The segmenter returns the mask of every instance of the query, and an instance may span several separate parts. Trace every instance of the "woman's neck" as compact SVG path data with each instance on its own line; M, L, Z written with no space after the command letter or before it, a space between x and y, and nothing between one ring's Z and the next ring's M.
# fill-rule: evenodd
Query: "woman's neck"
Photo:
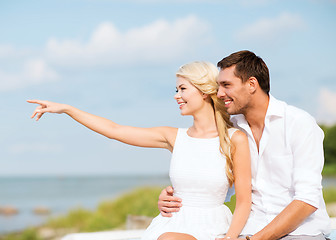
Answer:
M213 107L210 104L210 107L206 107L202 109L203 110L197 113L198 114L193 115L193 126L189 128L188 134L193 137L206 138L210 138L218 136L218 134Z

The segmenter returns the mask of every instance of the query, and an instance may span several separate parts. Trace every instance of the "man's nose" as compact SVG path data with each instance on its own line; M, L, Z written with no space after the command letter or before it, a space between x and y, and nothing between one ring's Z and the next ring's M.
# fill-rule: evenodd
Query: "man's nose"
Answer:
M222 98L226 95L225 92L222 87L219 87L218 89L217 96L218 98Z

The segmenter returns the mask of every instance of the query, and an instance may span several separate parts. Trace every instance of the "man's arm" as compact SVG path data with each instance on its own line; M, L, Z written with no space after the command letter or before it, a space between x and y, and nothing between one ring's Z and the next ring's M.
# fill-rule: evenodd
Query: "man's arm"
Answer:
M298 200L293 200L283 211L268 224L265 228L258 232L249 239L256 240L260 239L265 240L273 240L278 239L283 236L288 234L293 231L309 216L318 209L302 201Z
M173 196L174 191L172 187L170 186L167 187L161 191L161 193L159 197L158 206L160 212L162 216L167 217L172 217L172 212L178 212L180 209L182 200L180 198Z

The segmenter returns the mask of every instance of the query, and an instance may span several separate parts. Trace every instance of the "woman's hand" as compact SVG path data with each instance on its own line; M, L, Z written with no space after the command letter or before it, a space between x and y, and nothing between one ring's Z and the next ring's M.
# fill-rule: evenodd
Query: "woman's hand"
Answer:
M43 115L43 114L47 112L52 113L56 113L60 114L65 112L68 106L69 105L57 103L48 101L36 100L27 100L27 102L32 103L39 104L38 108L37 106L31 117L32 118L34 118L36 115L36 121L38 121Z

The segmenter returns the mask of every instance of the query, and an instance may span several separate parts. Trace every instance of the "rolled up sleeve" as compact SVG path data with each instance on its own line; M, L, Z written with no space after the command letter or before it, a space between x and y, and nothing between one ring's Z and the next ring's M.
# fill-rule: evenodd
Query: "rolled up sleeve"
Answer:
M296 117L296 123L293 124L291 147L293 155L293 167L294 165L293 173L294 199L303 201L317 208L320 206L320 199L322 186L321 182L322 178L321 172L324 164L323 143L324 134L320 127L316 123L314 119L306 115Z

